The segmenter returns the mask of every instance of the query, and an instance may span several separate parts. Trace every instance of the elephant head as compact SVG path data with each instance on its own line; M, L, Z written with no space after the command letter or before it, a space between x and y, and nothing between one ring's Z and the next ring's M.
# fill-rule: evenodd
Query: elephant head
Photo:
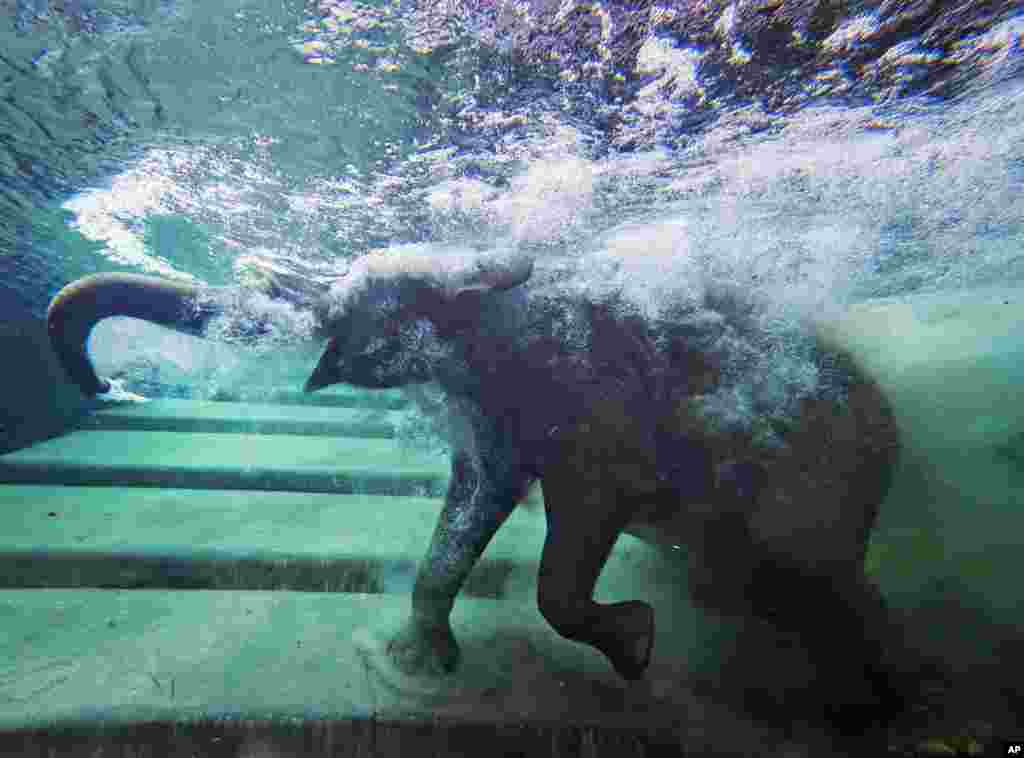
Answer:
M369 255L357 260L344 277L335 282L316 308L320 333L330 341L304 388L309 392L340 382L367 388L388 388L436 380L451 364L451 338L462 331L478 327L482 300L528 281L533 269L533 260L521 256L461 254L435 255L386 252Z
M469 327L478 320L482 298L514 287L528 280L532 272L532 259L507 255L450 254L436 255L384 252L359 258L331 288L275 272L266 272L259 290L268 298L302 309L312 308L318 323L317 334L330 340L320 361L305 387L309 392L341 381L368 388L394 387L433 379L447 348L438 339ZM233 287L210 287L182 281L128 273L104 273L85 277L67 285L52 299L47 316L48 333L57 358L69 376L87 396L108 393L112 384L97 374L88 354L87 341L95 325L105 318L117 316L135 317L195 336L203 336L211 319L235 307L247 316L238 323L241 338L258 338L273 328L274 313L253 313L251 291Z

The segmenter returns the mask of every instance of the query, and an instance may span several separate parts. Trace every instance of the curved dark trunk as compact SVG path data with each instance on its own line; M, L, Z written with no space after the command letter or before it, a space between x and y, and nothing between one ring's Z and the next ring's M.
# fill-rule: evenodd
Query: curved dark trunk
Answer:
M67 285L53 299L48 309L47 322L50 340L59 362L72 380L89 396L108 392L111 384L98 376L88 355L87 342L92 329L99 321L112 316L135 317L195 336L199 336L207 322L223 310L223 302L215 295L224 288L208 288L154 277L124 273L110 273L88 276Z

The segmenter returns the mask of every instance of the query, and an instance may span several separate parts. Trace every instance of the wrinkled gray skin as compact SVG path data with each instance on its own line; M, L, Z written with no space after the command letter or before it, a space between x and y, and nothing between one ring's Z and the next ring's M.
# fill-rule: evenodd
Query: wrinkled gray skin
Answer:
M700 326L646 321L619 304L552 296L530 286L533 264L526 258L370 255L360 260L321 297L315 311L327 345L305 388L311 391L337 383L380 389L436 380L446 394L454 429L451 478L445 503L415 583L411 617L387 648L394 663L408 673L438 675L455 669L460 652L448 621L456 596L487 544L536 479L542 483L548 525L536 592L540 612L563 637L595 646L626 680L641 677L649 662L654 635L654 610L642 601L597 604L592 597L596 580L620 532L629 531L653 542L686 545L690 553L690 592L697 606L765 619L796 633L833 682L839 677L866 684L844 689L855 702L884 700L890 691L880 666L886 623L881 601L862 573L866 544L900 446L892 414L880 390L843 351L819 340L815 360L840 393L807 399L782 433L783 446L765 446L744 432L715 430L692 409L691 398L713 390L723 378L718 356L708 354ZM195 331L204 314L188 304L185 289L149 278L76 282L54 298L49 325L56 350L73 378L89 393L103 387L89 365L84 343L92 324L115 311ZM717 309L749 331L742 302L724 299Z

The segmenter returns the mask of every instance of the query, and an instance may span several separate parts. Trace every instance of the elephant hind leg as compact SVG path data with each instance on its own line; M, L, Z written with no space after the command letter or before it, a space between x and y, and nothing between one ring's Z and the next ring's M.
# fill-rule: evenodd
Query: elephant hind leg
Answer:
M610 604L594 604L599 612L592 628L581 631L578 627L574 629L578 636L574 638L567 635L562 636L588 644L598 649L607 657L618 674L625 680L632 681L641 679L649 663L654 639L654 609L644 601L632 600Z
M795 633L815 669L822 689L806 692L813 703L823 709L833 727L843 733L859 733L877 723L895 717L907 706L902 686L894 679L886 658L893 632L882 596L859 571L846 566L826 567L804 565L788 556L770 555L759 561L753 573L750 588L753 615L773 622L778 628Z
M547 533L540 566L537 596L539 611L562 637L593 646L607 657L619 675L628 680L640 679L648 665L654 640L654 610L649 604L637 600L608 604L593 601L594 586L622 528L628 523L628 512L618 504L607 504L609 493L596 488L592 496L577 482L556 483L545 477L544 483L547 524Z

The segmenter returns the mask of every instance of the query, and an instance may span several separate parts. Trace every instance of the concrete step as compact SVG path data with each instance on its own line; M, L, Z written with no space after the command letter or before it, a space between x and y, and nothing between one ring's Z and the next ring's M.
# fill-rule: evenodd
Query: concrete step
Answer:
M441 503L427 498L247 491L181 490L13 485L0 488L0 511L9 515L0 543L0 587L16 588L43 587L269 589L341 592L398 593L411 591L417 562L426 549ZM466 592L473 596L502 597L514 571L520 570L519 583L531 582L539 553L527 553L543 542L542 521L518 516L501 539L495 540L467 584Z
M401 410L407 408L410 403L404 394L399 390L362 390L343 386L330 388L307 394L297 387L272 388L263 395L267 402L291 406L349 407L358 408L373 408L387 410Z
M394 722L366 717L362 719L270 722L216 720L193 722L135 723L113 726L105 723L62 726L60 730L21 730L0 734L0 754L14 758L94 758L98 756L201 756L205 758L297 758L304 756L343 758L425 756L451 758L477 758L483 745L503 756L530 756L534 758L641 758L654 755L680 756L679 738L667 729L664 736L642 729L604 729L590 725L562 724L493 724L407 717ZM702 751L701 755L738 755Z
M112 721L163 720L225 716L257 718L343 718L398 715L402 702L385 687L373 687L350 637L359 626L396 627L407 609L408 599L385 595L261 592L50 590L0 590L0 615L5 619L0 638L0 728L21 727L88 718ZM532 655L532 667L557 690L551 664L561 657L563 668L582 666L611 690L618 689L611 673L596 654L556 638L536 612L519 605L462 598L454 615L454 625L477 668L492 668L496 651L486 649L485 641L497 642L500 628L510 629L545 652ZM450 706L468 716L480 703L453 697ZM540 716L532 699L517 706L522 716ZM578 710L582 701L599 708L593 692L579 703L567 702L566 707ZM498 698L490 717L503 719Z
M148 402L114 405L97 410L83 419L79 426L86 429L215 433L237 433L275 435L281 434L360 437L388 439L395 436L395 428L404 414L394 410L342 407L291 406L209 401L159 399Z
M39 549L0 549L0 588L24 589L77 588L126 589L281 590L379 594L411 592L418 560L383 555L369 556L347 555L316 559L306 554L251 550L242 554L215 549L183 551L154 548L95 550L43 548ZM500 598L517 565L502 561L487 560L479 563L462 590L468 596Z
M0 588L48 587L266 589L342 592L399 593L411 591L416 566L431 538L442 501L427 498L247 491L178 490L12 485L0 488L0 512L8 514L0 541ZM468 595L497 598L520 597L532 603L538 564L546 533L545 519L539 508L522 506L512 514L486 549L466 588ZM681 556L668 554L626 534L616 544L598 587L611 595L678 596L686 581Z
M648 680L629 686L618 679L600 653L558 637L531 605L463 597L456 603L452 625L463 654L457 671L439 681L406 678L369 656L405 620L409 601L392 595L351 595L260 592L202 592L67 590L0 591L0 749L19 749L31 756L67 737L62 755L97 755L97 750L134 744L164 751L199 731L217 729L202 746L192 743L172 754L221 756L346 755L477 755L486 746L502 755L780 755L790 737L742 719L726 707L695 699L678 667L671 630L659 630ZM312 744L297 737L313 726L321 738Z
M334 493L353 493L438 496L443 492L449 469L446 456L402 448L394 440L320 436L191 433L136 431L81 430L0 456L0 483L168 487L175 488L277 490Z
M362 626L382 635L396 628L407 612L411 573L429 538L440 502L434 499L261 492L7 485L0 489L0 512L10 515L0 543L0 574L6 583L26 579L35 590L0 590L0 747L19 755L46 754L67 734L75 745L59 744L58 755L90 744L92 755L113 745L168 745L214 721L220 731L207 755L217 755L215 741L241 749L231 733L251 747L256 721L265 723L260 739L283 752L253 755L293 755L295 729L323 730L371 754L420 754L477 727L492 735L512 728L501 744L544 752L560 741L609 747L599 755L626 755L645 741L682 738L668 727L679 718L664 696L683 682L687 644L700 645L692 610L681 598L685 578L680 560L624 534L616 546L597 590L599 600L641 597L655 604L665 639L650 692L637 696L620 682L600 655L557 637L535 610L534 591L545 521L538 507L517 508L490 545L460 598L453 623L463 648L463 666L437 688L406 691L384 672L373 672L353 642ZM115 586L156 587L169 576L188 588L206 571L210 587L258 585L261 555L293 589L308 586L318 592L64 590L53 588L77 572L77 584L114 578ZM361 556L368 594L337 584L347 558L349 576Z

